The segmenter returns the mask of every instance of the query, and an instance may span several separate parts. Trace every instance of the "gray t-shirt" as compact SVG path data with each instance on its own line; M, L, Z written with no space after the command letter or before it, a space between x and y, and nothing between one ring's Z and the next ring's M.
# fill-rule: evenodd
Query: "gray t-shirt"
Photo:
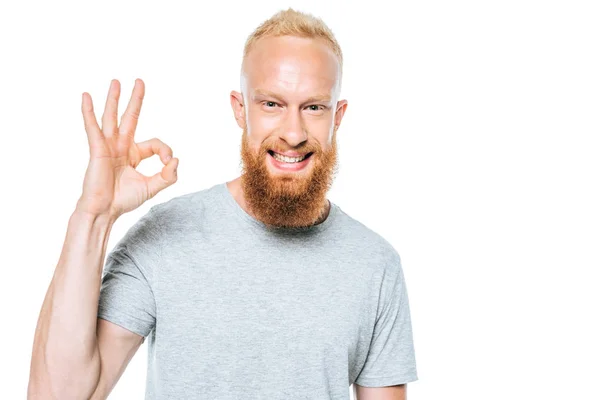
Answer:
M199 191L179 196L154 206L134 224L108 254L102 279L98 316L148 338L148 359L146 399L260 399L277 400L304 399L311 400L348 399L351 383L371 387L387 386L417 381L417 375L407 289L398 253L386 240L348 215L332 202L326 221L308 228L272 229L247 214L234 199L224 182Z

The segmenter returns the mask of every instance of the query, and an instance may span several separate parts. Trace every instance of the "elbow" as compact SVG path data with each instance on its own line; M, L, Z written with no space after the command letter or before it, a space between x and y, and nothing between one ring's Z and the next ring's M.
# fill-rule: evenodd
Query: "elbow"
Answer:
M46 359L39 358L32 362L27 390L27 400L42 400L69 399L89 399L95 391L99 381L100 367L99 362L87 364L89 365L80 369L53 367L46 362Z
M48 379L40 380L33 377L29 381L27 389L27 400L49 400L72 399L89 399L96 390L96 385L87 385L82 381L76 382L63 382L56 384Z

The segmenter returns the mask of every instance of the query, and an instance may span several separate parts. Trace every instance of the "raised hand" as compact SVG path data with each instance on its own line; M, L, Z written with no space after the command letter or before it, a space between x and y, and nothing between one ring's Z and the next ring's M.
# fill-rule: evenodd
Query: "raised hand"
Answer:
M117 111L120 92L120 82L114 78L111 83L102 117L102 129L98 125L94 112L91 96L86 91L82 95L82 112L90 150L90 158L83 184L83 192L77 203L77 210L96 215L105 215L115 219L125 213L135 209L162 190L176 182L177 178L176 170L179 160L172 157L172 149L160 140L155 138L138 143L134 143L134 136L145 91L144 81L136 79L131 98L118 126ZM164 165L161 171L150 177L144 176L135 169L143 159L148 158L157 153Z

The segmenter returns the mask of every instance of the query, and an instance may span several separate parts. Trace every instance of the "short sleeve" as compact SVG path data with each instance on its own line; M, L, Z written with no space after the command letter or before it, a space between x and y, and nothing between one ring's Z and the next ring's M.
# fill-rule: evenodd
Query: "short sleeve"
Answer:
M392 270L395 270L388 281L387 277L381 287L380 297L383 305L378 309L371 341L364 366L355 380L356 384L367 387L381 387L402 384L418 380L415 357L408 294L399 256L395 252Z
M98 309L98 317L116 324L145 338L155 326L156 318L156 309L155 300L152 288L154 269L160 258L160 230L153 207L135 223L107 256L102 276Z

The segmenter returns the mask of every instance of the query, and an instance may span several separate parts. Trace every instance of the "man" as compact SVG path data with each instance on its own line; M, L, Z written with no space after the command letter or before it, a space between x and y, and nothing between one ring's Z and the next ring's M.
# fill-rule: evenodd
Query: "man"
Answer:
M171 148L156 138L136 144L133 139L144 93L144 83L137 79L129 104L117 128L118 81L111 82L101 128L96 124L90 95L83 93L82 110L90 147L90 158L82 193L69 223L65 245L41 311L35 336L28 398L106 398L143 341L149 337L146 399L347 399L349 386L353 383L357 400L406 399L406 384L417 379L407 290L398 253L386 240L346 214L326 197L337 166L336 135L348 103L339 99L342 71L342 53L332 33L320 19L289 9L264 22L247 40L241 71L241 92L231 92L231 105L242 134L241 152L243 171L239 178L154 205L109 252L100 285L102 264L111 227L120 215L132 210L178 180ZM134 170L141 160L157 153L165 165L162 172L147 178Z

